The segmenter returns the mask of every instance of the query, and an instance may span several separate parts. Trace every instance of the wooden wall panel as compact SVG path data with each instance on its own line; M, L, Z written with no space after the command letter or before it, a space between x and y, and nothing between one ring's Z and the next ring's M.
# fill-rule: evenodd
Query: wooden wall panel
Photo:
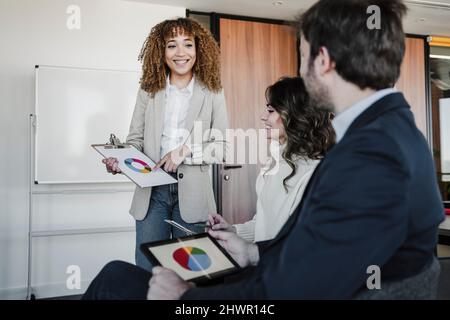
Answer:
M405 56L402 64L400 77L396 85L396 88L404 93L406 99L409 103L413 112L417 126L426 137L427 131L426 90L425 81L425 51L424 49L426 44L424 39L418 38L408 38L406 40Z
M261 128L260 113L255 113L258 109L262 112L265 105L264 93L267 86L278 80L282 76L295 76L297 72L297 42L295 33L287 26L264 23L226 19L220 19L220 30L222 77L222 82L224 86L231 127L238 128Z
M246 130L250 128L258 129L263 127L260 116L265 108L265 89L282 76L295 76L298 70L297 53L297 40L295 31L288 26L257 22L220 18L220 35L222 78L226 99L231 128L240 128ZM246 165L239 169L222 171L222 214L229 222L238 223L251 219L256 211L256 203L255 182L259 167L255 165ZM223 178L226 174L230 178L226 182Z

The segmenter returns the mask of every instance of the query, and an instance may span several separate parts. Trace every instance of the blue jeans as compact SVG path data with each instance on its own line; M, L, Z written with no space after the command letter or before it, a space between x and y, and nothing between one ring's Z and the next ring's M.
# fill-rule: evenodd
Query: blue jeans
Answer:
M157 186L152 188L152 193L148 210L146 217L140 221L136 220L136 265L150 272L153 266L150 262L140 250L140 244L148 242L158 241L186 236L184 232L172 226L164 221L164 219L172 220L197 233L204 232L204 228L198 227L193 224L184 222L181 216L178 201L178 184L171 184L167 185Z

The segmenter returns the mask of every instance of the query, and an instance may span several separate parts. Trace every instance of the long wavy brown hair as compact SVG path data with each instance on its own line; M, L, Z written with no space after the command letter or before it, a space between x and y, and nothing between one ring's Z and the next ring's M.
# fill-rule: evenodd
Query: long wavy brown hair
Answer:
M194 20L190 18L180 18L172 20L166 20L158 24L152 28L142 47L138 60L143 62L143 71L140 83L142 89L154 96L154 94L166 86L166 77L170 70L165 62L165 54L166 40L179 35L186 35L191 36L195 39L196 53L196 61L193 67L193 72L198 80L204 84L210 91L217 92L222 88L220 77L220 51L217 43L211 33Z
M274 108L280 116L286 133L286 146L283 151L282 157L288 164L293 171L283 181L284 188L287 192L287 181L296 174L297 167L295 162L299 157L316 160L323 158L326 153L335 143L335 135L334 130L331 124L332 116L330 112L316 108L312 106L303 81L301 77L283 77L275 83L267 88L265 93L267 104Z

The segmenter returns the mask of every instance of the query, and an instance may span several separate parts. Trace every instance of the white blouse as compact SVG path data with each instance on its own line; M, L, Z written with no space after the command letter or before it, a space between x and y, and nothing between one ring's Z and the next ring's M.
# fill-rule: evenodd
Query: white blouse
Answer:
M288 192L286 192L283 183L284 178L290 174L292 170L288 163L280 156L285 146L281 146L276 142L271 142L271 152L272 158L269 162L260 172L257 178L256 185L257 200L256 213L252 220L242 224L234 224L237 234L246 240L255 242L273 239L281 229L289 217L296 208L300 202L306 187L316 167L320 160L306 160L301 158L296 161L297 167L296 174L287 181Z
M171 151L181 146L184 142L185 137L183 134L186 118L189 110L191 97L192 97L195 80L193 76L186 88L179 89L174 85L170 84L170 77L167 76L165 95L166 101L163 128L161 139L161 147L160 154L161 158Z

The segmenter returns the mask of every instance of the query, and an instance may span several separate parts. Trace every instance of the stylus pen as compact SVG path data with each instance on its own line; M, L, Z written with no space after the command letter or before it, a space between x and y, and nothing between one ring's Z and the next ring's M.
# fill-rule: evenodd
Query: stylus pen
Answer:
M205 223L194 223L195 226L200 227L204 227L202 228L209 227L209 224Z
M196 233L191 230L188 229L183 226L172 220L169 220L165 219L164 221L181 230L187 234L188 235L195 235Z

